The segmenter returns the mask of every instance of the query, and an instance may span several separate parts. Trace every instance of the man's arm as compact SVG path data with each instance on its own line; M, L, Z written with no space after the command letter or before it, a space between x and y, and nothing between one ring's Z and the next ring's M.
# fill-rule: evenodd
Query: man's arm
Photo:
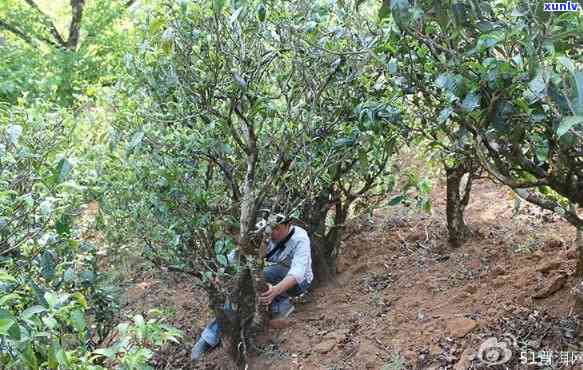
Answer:
M310 262L310 242L308 238L300 240L297 246L292 259L291 266L286 278L290 276L294 278L297 284L301 284L305 278L306 271Z
M270 304L275 297L285 292L296 285L301 283L305 278L306 267L310 260L309 258L310 254L310 248L309 239L301 240L296 248L292 261L290 269L286 277L275 286L269 286L269 289L260 296L260 301L265 304Z
M297 283L296 279L293 276L287 275L283 280L273 287L276 293L276 295L279 295L285 292L289 289L295 286Z

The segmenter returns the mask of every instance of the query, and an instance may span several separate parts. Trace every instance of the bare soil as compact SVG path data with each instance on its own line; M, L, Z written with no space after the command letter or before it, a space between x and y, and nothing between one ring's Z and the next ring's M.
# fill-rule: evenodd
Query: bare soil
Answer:
M270 338L249 368L256 369L461 369L498 368L519 369L543 368L523 363L542 360L536 353L553 351L552 364L545 368L577 369L583 365L572 365L574 355L583 355L583 338L579 336L581 321L572 313L575 260L574 245L575 229L559 218L525 202L517 209L510 192L485 180L476 183L465 218L473 233L470 240L457 250L448 247L445 220L445 190L440 185L432 192L433 208L432 215L400 206L378 211L372 220L360 220L352 225L339 257L337 282L311 292L299 299L289 327L270 331ZM189 363L190 347L208 319L206 296L183 276L153 272L139 277L128 291L127 313L147 312L150 308L163 308L172 315L171 323L185 332L184 344L169 346L157 354L154 365L160 369L229 369L225 348L221 346L213 350L195 367ZM502 366L487 366L481 359L489 352L480 351L480 345L489 338L496 338L503 358L505 346L513 357Z

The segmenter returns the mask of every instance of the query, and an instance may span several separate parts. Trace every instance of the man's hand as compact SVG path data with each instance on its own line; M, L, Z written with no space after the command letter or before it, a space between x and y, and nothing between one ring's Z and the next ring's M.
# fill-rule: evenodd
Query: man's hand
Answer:
M267 282L268 287L267 291L266 291L260 295L259 299L261 303L268 305L272 302L275 297L285 292L297 284L296 279L292 276L287 276L282 280L277 285L273 286Z
M268 283L267 285L268 287L267 291L266 291L260 295L259 300L262 304L269 305L273 300L276 296L280 294L279 289L277 289L277 286L272 286L272 285Z

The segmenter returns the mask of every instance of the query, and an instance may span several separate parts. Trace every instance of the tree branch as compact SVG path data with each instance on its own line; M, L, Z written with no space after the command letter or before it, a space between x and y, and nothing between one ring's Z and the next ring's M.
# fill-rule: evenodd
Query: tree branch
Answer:
M72 16L69 28L69 35L67 41L66 47L70 50L76 50L78 43L82 17L85 4L85 0L71 0L71 4Z
M488 173L499 181L508 186L514 189L521 188L530 188L548 185L548 181L545 179L540 179L536 181L532 181L518 182L503 174L490 163L487 159L482 147L486 145L484 142L485 139L477 132L475 132L476 137L477 141L475 147L477 157L484 168Z
M579 218L577 214L570 211L566 209L559 204L550 200L542 198L531 192L526 189L513 189L516 194L521 198L529 202L539 206L544 209L546 209L559 214L564 218L571 224L579 229L583 229L583 219Z
M54 24L48 15L42 11L38 5L32 0L24 0L30 7L37 11L42 18L42 21L46 27L47 26L50 32L53 36L56 42L59 47L66 47L67 44L62 37L56 28ZM48 40L43 40L46 41Z
M15 35L30 45L34 46L32 38L16 27L11 25L0 19L0 28L2 28Z

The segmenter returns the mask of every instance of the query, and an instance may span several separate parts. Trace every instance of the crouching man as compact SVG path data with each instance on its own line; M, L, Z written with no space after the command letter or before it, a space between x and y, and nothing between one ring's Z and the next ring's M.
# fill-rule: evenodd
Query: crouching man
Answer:
M289 296L297 296L306 291L313 279L310 242L307 232L302 228L296 225L292 225L290 220L279 213L275 218L275 224L272 229L270 238L267 245L266 266L263 271L264 277L268 284L268 290L260 294L260 302L270 306L272 318L279 319L288 317L293 311L294 307L290 302ZM191 352L192 361L198 361L205 352L218 344L220 337L220 328L218 322L214 320L206 326Z

